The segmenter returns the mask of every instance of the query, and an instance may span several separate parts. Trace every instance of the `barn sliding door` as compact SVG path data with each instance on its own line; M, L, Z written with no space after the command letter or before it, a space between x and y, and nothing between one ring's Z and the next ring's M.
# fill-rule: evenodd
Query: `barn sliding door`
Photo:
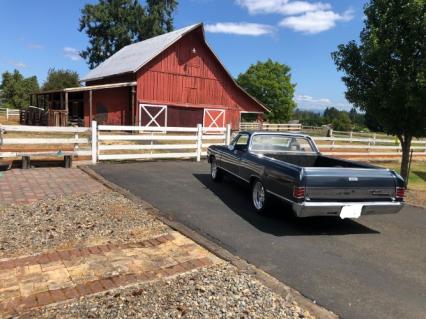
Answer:
M221 128L225 127L225 110L217 109L204 109L203 127L208 128Z
M158 105L140 104L139 120L140 126L153 127L167 127L167 105Z

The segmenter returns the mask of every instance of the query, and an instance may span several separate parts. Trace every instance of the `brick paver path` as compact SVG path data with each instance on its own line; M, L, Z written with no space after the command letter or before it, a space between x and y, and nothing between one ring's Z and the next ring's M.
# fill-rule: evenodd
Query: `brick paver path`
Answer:
M221 262L219 259L176 231L138 243L128 244L112 244L75 249L53 251L37 255L4 259L0 260L0 317L14 315L26 312L34 308L109 290L180 274L202 267Z
M104 186L94 180L89 176L80 170L73 168L68 169L62 168L37 168L25 170L19 169L14 169L0 173L0 205L15 204L27 204L51 196L98 192L104 190Z

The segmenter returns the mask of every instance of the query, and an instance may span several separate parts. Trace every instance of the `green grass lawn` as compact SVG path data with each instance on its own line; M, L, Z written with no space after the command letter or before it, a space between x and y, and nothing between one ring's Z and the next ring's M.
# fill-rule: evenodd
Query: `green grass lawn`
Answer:
M416 189L426 191L426 161L413 161L411 165L408 187L410 189ZM382 162L380 163L373 163L378 166L379 166L393 169L398 172L400 171L400 164L397 162L388 162L384 163Z

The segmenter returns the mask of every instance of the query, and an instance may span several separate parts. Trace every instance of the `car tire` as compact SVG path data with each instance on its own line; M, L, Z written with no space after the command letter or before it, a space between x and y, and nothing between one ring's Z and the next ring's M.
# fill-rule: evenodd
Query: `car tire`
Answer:
M215 182L219 182L223 180L223 171L219 168L217 164L217 160L213 157L210 162L211 166L211 171L210 169L211 175L210 173L211 179Z
M252 202L254 209L257 213L261 214L265 213L269 206L270 199L263 184L260 180L256 179L252 184L251 190Z

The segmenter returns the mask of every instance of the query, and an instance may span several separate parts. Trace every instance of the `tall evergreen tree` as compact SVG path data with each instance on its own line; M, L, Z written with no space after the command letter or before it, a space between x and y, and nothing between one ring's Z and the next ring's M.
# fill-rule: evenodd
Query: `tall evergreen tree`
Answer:
M148 38L163 34L164 32L168 32L173 31L173 14L176 9L178 3L174 0L146 0L147 5L146 9L147 13L146 18L146 28L144 36Z
M138 0L99 0L98 4L87 4L82 10L82 14L80 21L79 32L84 31L89 38L89 46L79 54L87 61L90 68L94 68L123 47L130 44L173 30L173 13L177 6L177 0L161 0L163 1L148 0L145 8Z

